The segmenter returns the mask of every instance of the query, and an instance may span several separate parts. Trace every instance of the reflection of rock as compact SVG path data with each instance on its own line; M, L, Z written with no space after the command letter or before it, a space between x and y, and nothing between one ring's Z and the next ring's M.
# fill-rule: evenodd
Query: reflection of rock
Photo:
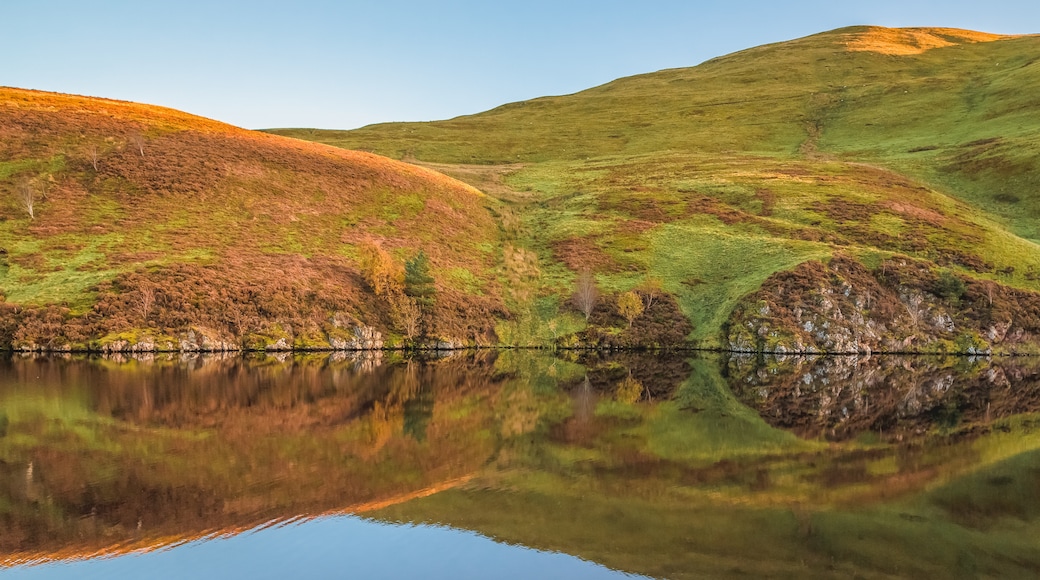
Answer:
M340 362L351 361L356 371L363 373L371 373L383 364L383 351L379 350L352 350L348 351L344 350L339 350L330 354L329 358L330 362Z
M982 423L1014 414L1040 410L1040 370L1014 361L991 362L986 360L961 358L947 359L882 356L874 356L868 359L848 356L806 357L766 357L762 359L747 357L731 357L726 369L731 387L741 400L758 411L768 423L808 437L825 436L831 439L848 439L868 430L885 437L900 437L936 429L951 429L978 422Z

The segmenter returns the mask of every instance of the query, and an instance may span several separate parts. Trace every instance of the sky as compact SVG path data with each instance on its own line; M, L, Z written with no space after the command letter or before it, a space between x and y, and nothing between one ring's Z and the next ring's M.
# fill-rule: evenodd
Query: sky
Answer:
M860 0L746 1L606 0L442 0L438 1L222 0L0 0L0 85L144 102L174 108L248 128L301 127L348 129L379 122L436 120L480 112L507 103L548 95L569 94L625 76L696 64L730 52L852 25L957 27L1006 34L1040 33L1040 3L1035 0Z

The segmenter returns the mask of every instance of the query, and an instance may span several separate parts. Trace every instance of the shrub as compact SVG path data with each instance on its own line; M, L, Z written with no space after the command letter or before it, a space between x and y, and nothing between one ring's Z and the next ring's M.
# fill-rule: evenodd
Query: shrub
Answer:
M951 301L959 301L964 295L966 290L966 286L963 280L954 274L948 271L943 271L940 275L935 286L935 295Z

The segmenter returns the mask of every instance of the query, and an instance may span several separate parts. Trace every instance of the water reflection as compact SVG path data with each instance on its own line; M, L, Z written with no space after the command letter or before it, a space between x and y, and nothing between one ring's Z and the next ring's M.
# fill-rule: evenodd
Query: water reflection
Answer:
M1040 371L1031 359L784 358L776 359L579 354L560 359L522 350L423 361L377 356L182 357L173 355L131 359L16 357L0 360L0 548L8 565L43 559L66 560L156 547L252 529L263 523L359 512L384 521L446 525L479 532L498 541L578 556L614 569L660 577L766 575L1028 575L1039 570L1040 464ZM270 537L267 530L247 534L255 551Z
M729 359L726 369L732 387L742 401L759 411L770 424L809 437L824 436L831 440L846 440L870 433L882 438L899 440L935 431L950 432L973 426L984 428L998 419L1040 410L1040 362L1033 357L995 359L952 357L771 357L736 357Z

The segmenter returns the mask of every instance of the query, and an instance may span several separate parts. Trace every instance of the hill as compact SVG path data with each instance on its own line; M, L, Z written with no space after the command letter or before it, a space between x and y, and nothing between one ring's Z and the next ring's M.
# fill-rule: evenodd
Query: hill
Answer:
M503 308L495 275L500 232L489 209L497 203L473 188L435 172L373 155L247 131L166 108L0 87L0 346L23 348L139 348L210 349L318 347L380 341L371 329L382 331L384 340L401 342L410 334L386 302L403 294L372 291L373 259L400 286L404 264L424 251L437 301L422 314L429 335L460 342L493 342L493 325Z
M572 95L534 99L447 121L374 125L354 131L278 130L271 132L433 165L506 201L516 220L516 245L535 254L540 273L529 312L498 332L518 342L542 342L585 325L566 304L578 272L589 268L607 295L645 290L659 284L694 327L688 337L700 346L753 350L867 351L1020 349L1039 335L1040 221L1040 141L1038 137L1039 36L1008 37L953 29L854 27L734 53L696 66L625 78ZM603 304L577 340L612 345L635 341L613 310ZM655 312L660 325L676 318L670 313Z

